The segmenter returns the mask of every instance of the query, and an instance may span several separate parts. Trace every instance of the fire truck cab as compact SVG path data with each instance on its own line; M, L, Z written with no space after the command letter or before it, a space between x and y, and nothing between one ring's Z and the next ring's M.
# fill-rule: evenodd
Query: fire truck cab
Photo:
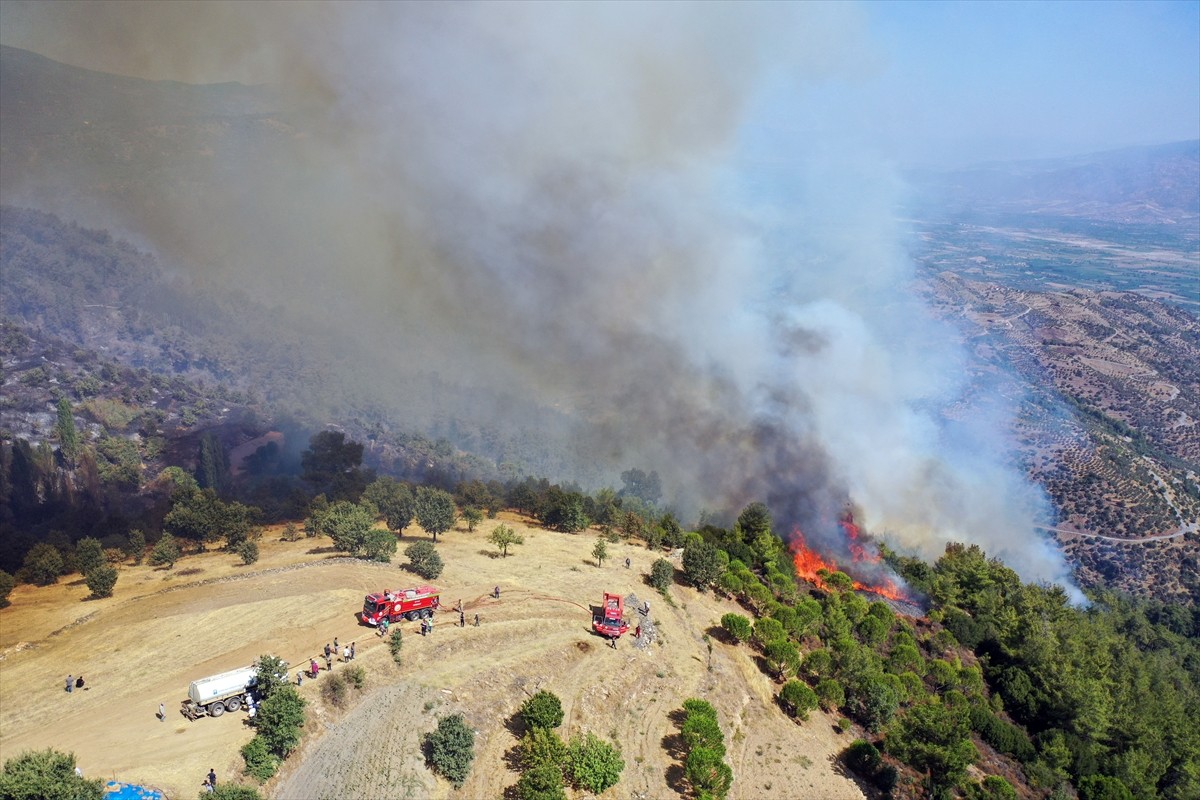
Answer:
M366 595L361 616L362 622L375 627L386 618L389 623L405 619L412 621L422 618L429 618L440 606L439 590L431 586L424 585L411 588L380 592Z
M596 611L593 618L593 630L603 636L613 639L618 638L629 630L629 624L624 620L623 607L623 599L621 595L605 592L604 597L604 606Z

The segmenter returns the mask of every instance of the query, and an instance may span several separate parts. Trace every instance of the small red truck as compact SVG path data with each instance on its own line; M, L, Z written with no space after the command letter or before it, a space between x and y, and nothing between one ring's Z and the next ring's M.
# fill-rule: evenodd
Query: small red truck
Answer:
M431 586L423 585L412 588L388 591L366 595L361 616L362 622L375 627L386 618L389 623L405 619L412 621L421 618L429 618L440 606L439 590Z
M605 592L604 597L604 604L602 608L594 609L593 626L594 631L605 637L616 639L629 630L629 624L623 619L623 599L621 595Z

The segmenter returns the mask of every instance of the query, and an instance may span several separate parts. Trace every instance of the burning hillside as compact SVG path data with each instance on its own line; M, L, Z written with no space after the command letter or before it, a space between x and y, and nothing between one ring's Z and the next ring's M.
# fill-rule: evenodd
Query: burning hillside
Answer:
M825 590L829 589L828 578L832 572L841 571L851 577L854 590L870 593L911 608L920 609L921 604L883 562L877 548L856 524L849 511L838 523L844 535L844 542L850 560L841 564L827 552L823 554L812 548L799 528L794 529L789 546L793 554L793 561L797 576Z

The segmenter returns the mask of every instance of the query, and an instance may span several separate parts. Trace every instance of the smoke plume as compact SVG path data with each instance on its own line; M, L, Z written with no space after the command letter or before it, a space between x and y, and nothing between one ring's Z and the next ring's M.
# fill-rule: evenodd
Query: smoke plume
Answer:
M972 387L955 332L932 318L912 290L913 271L894 210L903 189L887 162L801 128L755 135L770 124L772 102L792 103L789 119L820 118L821 107L804 108L808 88L850 79L877 61L856 8L843 4L493 4L94 4L45 10L56 37L90 42L80 53L113 72L197 82L236 79L280 86L292 110L274 158L223 173L219 188L187 195L165 186L149 241L172 243L215 279L235 280L300 313L338 314L358 331L359 357L383 374L433 370L451 383L531 397L578 420L575 457L614 473L633 464L660 472L669 499L682 508L735 508L759 498L770 504L780 531L798 524L811 540L838 536L837 520L849 501L864 528L932 558L950 541L976 542L1029 578L1070 583L1062 557L1033 530L1044 500L1005 459L1003 408L952 424L940 412ZM111 30L108 49L86 31ZM405 389L398 385L392 397L402 414ZM31 19L38 9L12 6Z

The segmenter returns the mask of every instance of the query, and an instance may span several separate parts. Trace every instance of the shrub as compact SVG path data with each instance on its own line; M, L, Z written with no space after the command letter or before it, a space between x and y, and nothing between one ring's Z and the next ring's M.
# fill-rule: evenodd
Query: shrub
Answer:
M77 568L85 576L93 570L105 564L106 560L104 556L102 543L94 537L84 537L77 542L75 551Z
M545 690L541 690L527 700L518 712L527 729L546 728L555 728L561 725L564 716L560 699L554 694Z
M566 800L566 796L563 786L563 775L561 767L556 763L544 762L526 770L517 782L515 791L518 800Z
M55 583L66 567L60 551L52 545L43 542L34 545L27 553L17 577L24 582L45 586Z
M341 673L348 683L356 689L361 691L365 687L366 681L366 670L360 665L354 664L343 669Z
M388 644L394 662L398 665L401 664L402 630L398 627L392 629L389 635Z
M139 564L143 561L145 554L146 542L144 533L139 529L134 529L129 532L125 552L126 556L133 560L133 564Z
M428 757L435 770L448 780L457 788L461 788L469 772L474 756L474 733L466 724L461 713L440 718L436 730L426 735L425 742Z
M95 599L110 597L112 593L118 578L118 573L115 568L107 564L92 567L86 575L85 580L86 584L92 593L91 597Z
M722 628L737 642L745 642L750 638L752 630L752 626L749 619L743 615L731 612L722 616L721 623Z
M821 707L828 711L839 708L845 704L845 692L841 683L833 679L823 679L817 685L815 691Z
M567 746L554 731L547 727L538 727L531 730L521 739L519 756L522 769L531 770L541 765L549 763L557 766L566 762L568 755L568 750Z
M349 687L341 673L331 673L322 681L321 692L323 697L326 702L340 709L345 707L349 694Z
M287 673L287 664L280 658L270 655L261 655L255 662L256 671L255 686L256 694L263 700L269 698L281 687L288 684Z
M239 544L236 549L237 554L239 555L245 565L249 565L255 563L259 558L259 548L257 542L247 539Z
M165 533L151 551L149 562L152 566L159 566L164 565L171 569L181 556L181 551L173 536Z
M1080 779L1078 783L1079 800L1132 800L1133 794L1125 784L1118 778L1110 776L1096 775L1090 775ZM999 799L1003 795L993 795Z
M16 582L13 576L4 571L0 570L0 608L6 607L11 604L7 597L15 587Z
M716 719L716 710L709 702L698 698L691 698L683 702L683 708L687 716L700 715L706 715Z
M266 781L274 775L279 765L279 758L272 754L264 739L261 735L255 735L240 751L245 763L245 772L262 782Z
M49 749L42 751L28 751L5 761L0 776L0 796L6 800L43 800L47 798L70 798L74 800L101 800L103 793L103 783L98 779L85 779L75 773L76 762L74 755Z
M439 577L444 567L444 563L433 544L427 541L421 541L408 546L404 552L410 563L408 568L425 579L432 580Z
M653 562L649 578L649 582L652 587L661 592L667 591L673 582L674 578L674 567L672 563L666 559L659 558Z
M229 783L219 785L213 792L202 791L199 796L200 800L264 800L258 791L250 787Z
M362 550L363 556L376 562L389 563L398 546L395 535L386 529L372 529L366 535Z
M255 718L255 724L269 751L282 758L287 756L299 743L300 729L304 724L306 702L291 685L283 685L261 703Z
M873 776L882 763L882 758L878 749L867 741L860 739L852 743L844 754L844 758L847 765L851 770L860 775L869 778Z
M573 784L579 788L594 794L599 794L617 783L625 766L618 749L589 732L583 738L573 737L568 747L568 761L570 774Z
M807 720L809 712L818 706L818 695L803 682L796 680L790 680L785 684L780 693L779 698L790 716L803 720Z
M731 787L733 776L731 768L723 760L724 750L716 751L707 747L697 747L688 753L685 760L685 773L689 782L699 797L724 798Z
M716 717L701 713L688 715L681 726L681 735L688 750L703 747L719 753L723 758L725 751L723 740L723 735Z

